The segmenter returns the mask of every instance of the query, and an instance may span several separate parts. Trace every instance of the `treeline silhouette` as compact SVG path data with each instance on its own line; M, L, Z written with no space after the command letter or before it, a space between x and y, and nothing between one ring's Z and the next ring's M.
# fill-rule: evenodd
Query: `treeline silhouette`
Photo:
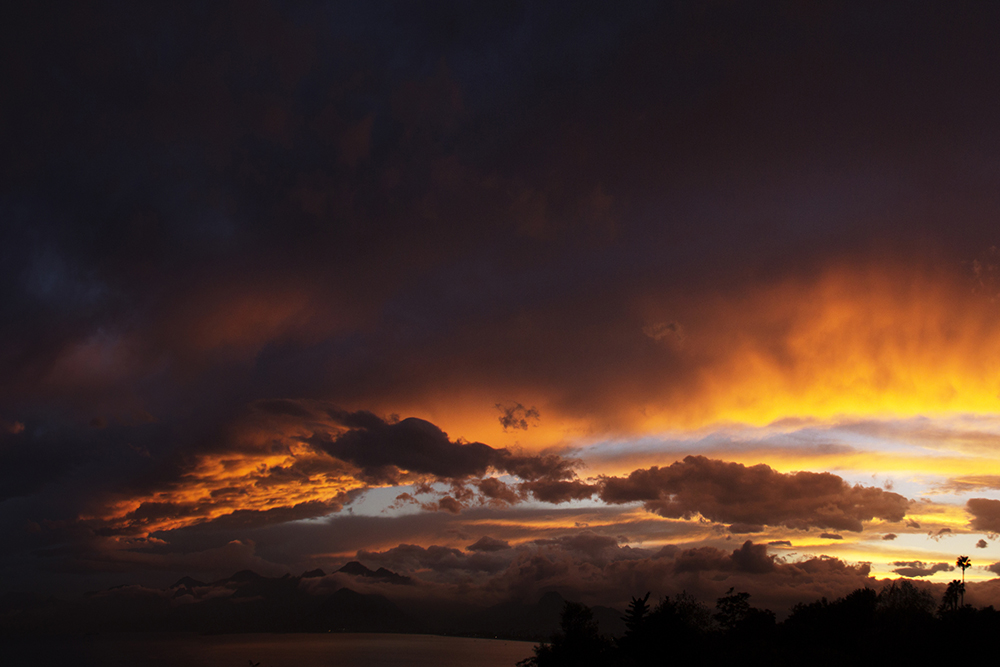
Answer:
M920 665L954 660L961 646L985 645L1000 635L1000 613L992 607L976 608L959 603L965 587L959 580L951 583L939 605L932 595L904 579L886 584L880 591L865 587L833 601L823 600L795 605L787 619L779 623L772 611L751 606L749 593L731 590L712 609L685 593L650 604L649 594L631 601L623 618L628 631L616 640L600 634L589 607L568 601L563 608L559 632L534 648L534 656L517 663L521 667L582 667L676 665L720 665L750 658L763 663L826 665L883 665L904 662Z

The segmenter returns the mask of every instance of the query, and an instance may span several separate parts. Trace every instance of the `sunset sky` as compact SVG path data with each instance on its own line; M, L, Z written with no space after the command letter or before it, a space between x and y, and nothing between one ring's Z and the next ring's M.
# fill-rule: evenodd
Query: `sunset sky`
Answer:
M1000 605L1000 312L1000 7L983 2L466 3L462 2L16 3L0 16L0 590L72 594L129 583L161 588L188 574L206 581L248 568L272 576L359 561L414 577L422 585L393 595L466 596L489 603L557 590L590 604L620 604L632 594L694 591L709 600L735 585L776 608L901 576L941 584L961 576L955 557L969 555L969 602Z

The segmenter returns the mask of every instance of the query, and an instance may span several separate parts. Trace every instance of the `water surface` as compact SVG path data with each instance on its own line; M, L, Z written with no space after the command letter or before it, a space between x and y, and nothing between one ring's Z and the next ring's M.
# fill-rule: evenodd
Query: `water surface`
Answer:
M264 667L455 667L473 665L480 667L514 667L517 661L532 655L532 643L515 641L423 635L364 633L294 634L250 634L207 636L188 634L109 635L80 639L42 640L22 643L14 649L20 664L117 667L149 666L212 667L248 667L250 661Z

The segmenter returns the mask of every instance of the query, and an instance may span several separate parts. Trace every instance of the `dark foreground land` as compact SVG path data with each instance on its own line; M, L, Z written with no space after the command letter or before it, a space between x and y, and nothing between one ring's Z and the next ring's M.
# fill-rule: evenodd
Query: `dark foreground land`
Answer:
M990 646L1000 634L1000 613L991 607L978 609L962 604L954 586L939 606L929 593L904 580L888 584L878 591L865 587L832 602L825 600L797 605L787 619L779 624L771 611L752 607L748 594L732 592L718 600L713 610L684 594L649 605L647 596L633 599L624 618L628 630L616 640L601 634L588 607L567 602L562 613L560 631L534 649L534 656L518 663L522 667L583 667L669 665L733 665L752 660L754 664L839 666L906 664L915 665L941 665L954 660L971 646Z
M751 658L755 663L829 665L941 664L956 657L961 648L990 644L1000 635L1000 611L963 605L963 584L952 581L941 601L904 579L886 584L879 590L861 588L840 599L798 604L781 623L770 610L753 607L749 594L731 590L711 608L685 593L651 602L649 594L632 600L625 612L568 602L555 592L546 593L535 603L508 602L487 608L439 609L414 601L404 610L382 595L360 593L335 584L320 571L271 579L246 571L209 584L186 578L163 590L124 586L66 601L11 594L0 596L0 664L147 665L245 665L256 660L250 634L262 637L260 648L289 659L262 661L262 667L329 665L331 655L343 656L348 646L359 655L359 665L482 664L493 658L530 667L585 667L666 665L726 665ZM465 656L449 663L443 656L467 644L436 635L463 635L468 638L545 641L534 645L512 641L514 654L498 654L497 644L483 644L482 661ZM358 564L348 564L344 570L360 583L369 579L408 588L410 580L388 571L371 571ZM354 632L356 637L410 637L411 648L389 657L380 645L401 640L346 639ZM241 648L209 662L197 661L230 641ZM139 650L142 660L113 657L132 646L159 647ZM292 659L292 652L317 645L316 653ZM427 662L412 661L418 650L427 653ZM341 667L355 664L338 659Z

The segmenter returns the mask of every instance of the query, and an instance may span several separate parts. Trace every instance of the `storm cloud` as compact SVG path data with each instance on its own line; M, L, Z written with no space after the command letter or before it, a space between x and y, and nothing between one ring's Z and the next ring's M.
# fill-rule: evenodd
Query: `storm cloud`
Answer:
M328 412L335 424L345 427L344 431L333 435L321 434L309 438L308 443L336 458L358 466L364 478L373 483L395 483L399 481L401 471L432 476L441 480L457 481L481 477L489 471L513 475L529 483L521 486L543 500L562 495L558 492L546 492L550 485L560 490L563 483L574 489L575 468L579 462L552 455L529 455L515 454L504 448L497 449L483 443L451 441L440 428L425 420L413 418L389 422L369 412L350 413L333 410ZM503 500L513 499L502 483L485 481L479 483L485 494Z
M467 584L485 597L535 594L561 586L605 600L623 591L696 589L710 599L721 583L767 582L817 598L869 579L864 567L812 553L784 563L743 537L799 548L826 534L844 554L872 523L894 555L872 566L883 577L913 557L898 551L906 535L958 535L910 506L881 471L902 467L939 480L940 457L950 457L949 480L933 490L977 494L1000 485L991 465L1000 446L995 404L1000 337L996 111L1000 102L994 67L1000 8L980 2L948 17L932 4L880 3L861 12L838 5L646 3L584 7L578 3L303 3L276 1L243 6L133 3L7 3L0 26L0 432L0 594L24 580L55 593L225 569L224 562L273 572L327 568L348 552L427 576L442 592ZM1000 501L973 497L965 506L973 531L1000 533Z

